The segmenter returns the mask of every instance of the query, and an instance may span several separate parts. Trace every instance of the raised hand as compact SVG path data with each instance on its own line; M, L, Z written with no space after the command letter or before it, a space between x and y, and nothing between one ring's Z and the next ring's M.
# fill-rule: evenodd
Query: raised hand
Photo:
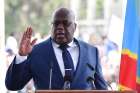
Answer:
M34 45L37 39L35 39L31 41L32 32L33 32L31 27L28 27L26 31L24 33L21 40L18 53L19 53L20 56L26 56L31 52Z

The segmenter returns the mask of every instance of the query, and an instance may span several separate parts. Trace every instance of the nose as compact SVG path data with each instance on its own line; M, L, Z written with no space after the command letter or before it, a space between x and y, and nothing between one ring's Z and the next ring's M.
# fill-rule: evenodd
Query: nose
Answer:
M64 25L61 23L59 23L57 27L57 30L64 30Z
M56 33L63 35L62 34L64 35L65 32L64 25L61 23L59 23L56 28L56 30L55 28Z

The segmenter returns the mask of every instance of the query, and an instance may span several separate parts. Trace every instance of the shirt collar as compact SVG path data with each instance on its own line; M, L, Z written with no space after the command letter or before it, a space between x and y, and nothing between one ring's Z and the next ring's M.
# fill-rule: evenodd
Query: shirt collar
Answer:
M73 47L77 45L73 42L75 41L73 40L69 43L68 44L69 47ZM56 43L52 40L52 44L56 47L59 47L60 45Z

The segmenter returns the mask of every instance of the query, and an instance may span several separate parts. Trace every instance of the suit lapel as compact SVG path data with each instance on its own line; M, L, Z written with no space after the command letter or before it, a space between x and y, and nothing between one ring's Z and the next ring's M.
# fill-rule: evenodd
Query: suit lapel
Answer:
M54 66L57 70L59 72L61 72L60 68L57 61L54 51L52 44L51 38L50 40L50 56L52 57L50 57L52 61ZM61 75L63 78L62 72Z
M52 46L52 43L51 38L50 38L48 46L50 46L49 49L49 54L50 52L49 57L51 61L50 60L51 64L50 62L51 66L52 64L53 76L57 76L55 77L54 78L58 77L56 78L58 78L57 81L61 81L61 83L63 83L64 79L63 81L63 75L62 74L59 66L55 55L54 50ZM60 85L64 85L62 84L60 84ZM54 83L56 83L55 81ZM52 78L53 78L53 77L52 76ZM53 86L53 85L52 84L52 86ZM58 84L58 85L59 85L59 84Z
M78 75L84 71L85 64L86 62L84 54L85 55L86 55L86 51L83 46L82 43L81 43L76 40L75 41L77 44L79 48L79 55L78 62L75 73L74 74L74 80L72 81L74 81L81 75Z

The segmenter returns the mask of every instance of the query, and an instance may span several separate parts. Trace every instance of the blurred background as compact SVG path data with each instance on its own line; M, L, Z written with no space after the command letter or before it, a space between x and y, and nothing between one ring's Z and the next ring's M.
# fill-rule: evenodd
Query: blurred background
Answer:
M112 88L113 90L117 90L118 78L119 73L120 57L122 43L123 25L124 21L125 1L127 0L4 0L0 0L3 2L4 10L4 18L3 16L4 23L4 27L0 32L0 42L1 40L0 47L1 52L0 55L1 60L0 63L2 68L0 68L2 72L0 72L0 86L2 90L2 91L6 91L6 93L12 93L12 91L9 91L5 89L4 80L5 74L8 67L11 62L16 54L18 50L18 48L22 34L26 29L29 25L30 26L32 27L34 32L33 35L33 39L34 37L38 38L38 43L47 38L50 34L51 20L52 14L54 10L60 7L67 7L71 9L75 12L76 16L76 21L78 25L77 30L75 34L75 37L91 44L92 45L96 46L99 50L101 63L102 64L103 72L105 79ZM26 93L28 89L29 90L34 90L33 84L32 80L23 90L15 91L15 93Z

